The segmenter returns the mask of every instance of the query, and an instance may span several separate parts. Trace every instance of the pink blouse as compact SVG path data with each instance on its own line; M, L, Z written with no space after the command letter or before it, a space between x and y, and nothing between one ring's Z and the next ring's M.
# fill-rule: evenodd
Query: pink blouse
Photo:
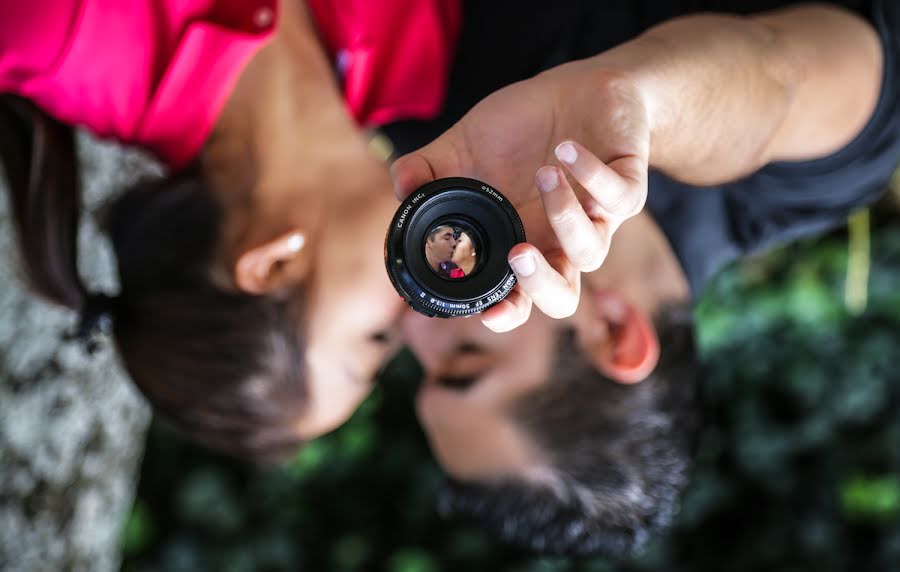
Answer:
M213 127L243 68L272 35L277 15L277 0L4 0L0 20L0 91L27 97L48 114L65 123L83 126L100 136L148 148L175 169L183 168L196 156ZM362 125L379 124L398 119L431 117L440 110L460 21L459 0L309 0L310 7L343 80L348 107Z

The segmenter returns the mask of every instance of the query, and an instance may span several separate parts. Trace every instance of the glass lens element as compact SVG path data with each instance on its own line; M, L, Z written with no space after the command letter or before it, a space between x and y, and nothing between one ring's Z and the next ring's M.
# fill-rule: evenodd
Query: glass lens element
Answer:
M457 280L470 276L477 271L478 256L481 252L481 240L477 232L469 225L463 222L455 220L445 220L439 222L431 227L425 237L424 252L427 263L431 270L441 277L448 280Z

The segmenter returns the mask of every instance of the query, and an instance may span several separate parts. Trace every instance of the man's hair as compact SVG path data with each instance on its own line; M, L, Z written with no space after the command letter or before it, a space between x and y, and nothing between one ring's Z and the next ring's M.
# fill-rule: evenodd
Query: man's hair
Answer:
M441 229L448 228L453 228L448 225L442 224L434 227L430 230L427 236L429 242L434 242L436 234L441 233Z
M440 495L439 508L444 515L469 515L507 542L538 552L554 554L622 556L639 552L655 532L669 525L677 509L678 498L688 481L699 426L698 371L690 312L684 308L668 308L657 319L662 353L659 365L647 379L635 385L620 384L600 375L582 354L571 331L562 334L558 346L556 377L513 405L511 414L548 460L545 474L486 482L462 482L450 479Z

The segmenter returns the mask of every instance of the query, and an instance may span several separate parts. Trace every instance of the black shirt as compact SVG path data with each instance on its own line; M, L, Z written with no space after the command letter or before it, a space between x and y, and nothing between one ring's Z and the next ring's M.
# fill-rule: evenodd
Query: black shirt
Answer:
M843 223L850 211L878 199L900 159L900 20L900 3L889 0L831 2L858 12L872 23L880 35L884 52L884 76L877 108L866 127L849 145L831 156L807 162L772 163L745 179L719 186L700 188L680 183L657 172L650 172L647 208L661 226L680 261L695 295L699 295L710 277L725 264L745 254L827 230ZM400 154L414 150L440 135L481 99L504 86L564 62L594 55L632 38L649 27L676 16L701 11L755 13L798 2L758 1L701 1L697 0L628 2L575 0L551 2L532 0L475 0L463 3L464 22L444 113L432 122L400 122L384 128Z

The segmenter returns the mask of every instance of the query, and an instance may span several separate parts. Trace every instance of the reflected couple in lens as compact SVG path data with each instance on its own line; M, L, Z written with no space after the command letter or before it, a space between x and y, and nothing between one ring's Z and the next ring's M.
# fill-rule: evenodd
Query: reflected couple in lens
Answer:
M431 229L426 237L425 248L425 254L428 264L433 271L443 278L448 279L459 279L471 274L477 260L476 249L469 231L458 225L448 224L439 224Z

